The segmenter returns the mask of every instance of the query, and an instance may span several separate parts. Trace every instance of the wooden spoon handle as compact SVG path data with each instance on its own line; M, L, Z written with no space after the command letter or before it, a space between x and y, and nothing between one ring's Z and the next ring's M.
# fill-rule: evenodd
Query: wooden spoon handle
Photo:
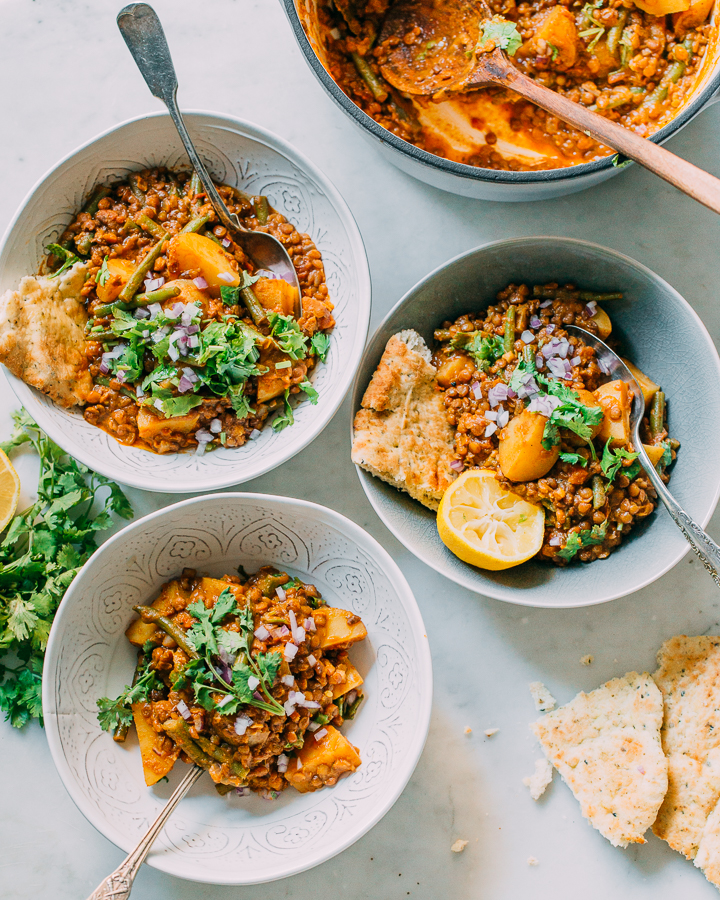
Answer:
M477 73L484 80L510 88L559 118L637 162L715 212L720 214L720 180L699 168L628 129L572 101L528 77L504 60L505 65L481 66Z

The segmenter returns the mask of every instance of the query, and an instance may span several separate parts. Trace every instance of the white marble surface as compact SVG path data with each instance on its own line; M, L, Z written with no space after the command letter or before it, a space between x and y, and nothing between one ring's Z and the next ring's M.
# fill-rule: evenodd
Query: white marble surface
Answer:
M629 598L587 610L553 612L513 607L471 594L446 581L409 555L384 529L365 499L348 458L349 410L346 403L324 434L284 468L247 485L248 489L307 498L334 507L367 528L397 559L416 593L432 645L436 691L433 723L425 753L408 788L386 818L350 850L314 871L271 885L241 889L193 885L144 868L132 895L140 900L184 900L190 898L266 900L344 897L348 900L416 898L466 900L570 900L712 898L715 891L692 866L651 836L647 844L625 851L614 849L582 820L570 792L557 780L538 804L521 784L539 754L527 728L535 713L527 688L528 681L542 679L561 701L631 668L651 668L659 642L675 633L717 632L720 627L717 589L695 561L687 558L658 583ZM365 236L374 282L374 324L426 271L465 249L498 237L545 233L583 237L625 251L666 278L695 306L715 338L720 335L717 277L720 219L636 167L592 191L543 204L501 205L455 198L416 182L383 162L326 96L304 63L277 1L268 0L156 0L176 62L182 106L230 112L275 130L320 164L345 196ZM139 112L158 108L139 77L113 23L119 4L108 0L0 0L0 173L0 228L4 228L28 189L55 160L102 129ZM122 854L89 826L67 796L54 769L42 731L36 724L19 733L0 723L0 898L83 899L120 860ZM720 108L715 105L669 144L674 151L720 176ZM0 379L0 434L6 434L14 398ZM133 493L138 514L173 501L175 497ZM33 484L33 465L27 457L19 465L27 488ZM449 852L457 837L470 841L462 855ZM596 657L589 669L578 662L588 652ZM489 740L482 732L493 726L501 730ZM720 535L720 516L709 527Z

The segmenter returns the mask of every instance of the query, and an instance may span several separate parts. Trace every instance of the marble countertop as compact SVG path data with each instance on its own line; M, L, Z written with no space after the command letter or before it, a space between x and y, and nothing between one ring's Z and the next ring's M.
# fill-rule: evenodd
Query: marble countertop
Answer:
M522 783L540 754L527 726L537 716L527 688L530 681L543 680L560 702L630 669L653 669L655 652L664 639L676 633L718 633L718 590L698 563L688 556L657 583L630 597L591 609L555 611L514 607L473 594L441 578L397 543L372 512L349 461L347 401L323 435L283 468L243 486L251 490L302 497L336 508L373 534L395 557L415 592L431 641L435 679L434 713L427 746L413 778L394 808L373 830L342 855L316 869L278 883L247 888L197 886L143 867L132 895L139 900L251 898L255 900L326 898L509 900L526 896L541 900L604 900L608 897L699 900L716 896L699 871L655 838L625 851L613 848L582 819L576 802L558 777L541 801L534 803ZM327 97L304 62L278 2L266 0L156 0L179 74L181 106L228 112L267 127L293 143L328 174L350 205L366 242L373 279L373 325L423 275L452 256L491 239L543 233L589 239L627 253L664 277L692 303L716 339L720 334L717 274L720 219L636 166L591 191L539 204L499 204L454 197L417 182L385 162ZM100 131L136 114L159 109L137 72L113 22L120 3L107 0L0 0L1 231L31 186L55 161ZM72 804L55 771L42 730L35 724L19 732L0 722L0 897L79 900L122 860L122 853L94 830ZM720 106L704 112L668 145L675 153L720 176ZM0 435L7 434L15 399L0 374ZM131 491L139 515L180 498ZM33 465L27 456L19 464L26 488L34 483ZM457 837L470 842L460 855L449 851ZM579 662L588 653L595 657L589 668ZM719 515L709 529L720 536Z

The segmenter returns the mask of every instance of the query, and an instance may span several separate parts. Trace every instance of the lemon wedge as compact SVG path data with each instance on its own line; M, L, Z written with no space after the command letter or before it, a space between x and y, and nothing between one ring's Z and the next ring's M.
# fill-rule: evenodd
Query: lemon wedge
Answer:
M5 529L15 513L20 495L20 479L6 454L0 449L0 533Z
M483 569L500 570L518 565L534 556L542 547L544 530L544 510L506 489L498 482L493 471L486 468L464 471L444 493L438 511L437 524L440 538L450 551L464 561Z

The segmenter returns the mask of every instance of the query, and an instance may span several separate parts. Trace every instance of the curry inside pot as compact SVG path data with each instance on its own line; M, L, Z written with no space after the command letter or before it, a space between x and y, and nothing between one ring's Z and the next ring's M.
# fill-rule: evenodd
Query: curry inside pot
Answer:
M711 0L534 0L488 0L494 15L503 21L495 39L510 53L517 67L530 77L646 137L669 123L712 77L718 66L717 30ZM522 171L555 169L591 162L615 152L510 91L495 86L460 94L413 98L398 91L383 79L380 69L390 48L378 39L391 0L337 0L326 4L313 0L296 0L299 16L314 51L335 82L356 105L393 134L437 156L476 167ZM409 43L420 38L411 28L403 39Z

